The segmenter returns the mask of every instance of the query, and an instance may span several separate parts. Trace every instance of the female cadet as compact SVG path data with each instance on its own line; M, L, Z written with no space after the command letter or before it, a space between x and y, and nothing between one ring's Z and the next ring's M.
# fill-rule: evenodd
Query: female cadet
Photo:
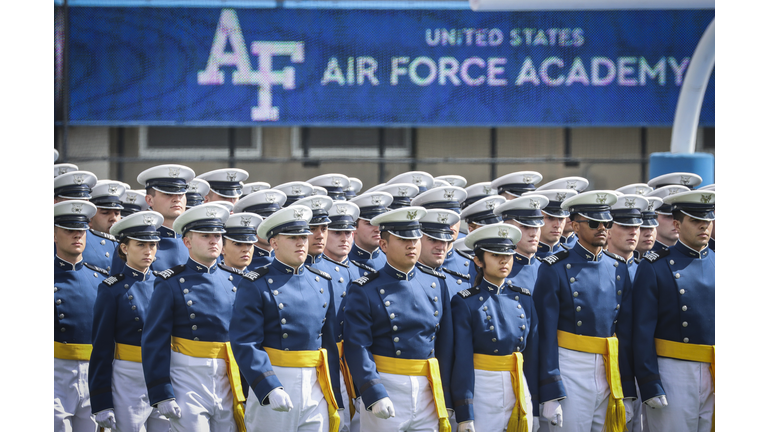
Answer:
M109 232L119 240L118 255L124 262L124 266L118 269L99 286L94 309L93 328L93 350L91 356L89 376L89 386L92 397L92 411L99 426L119 432L169 431L169 422L150 406L141 365L141 338L149 302L154 286L155 277L149 268L154 261L160 239L158 230L164 219L160 213L153 211L143 211L128 216L115 223Z
M157 230L163 223L163 215L154 211L142 211L115 222L109 232L119 240L118 255L126 263L100 285L93 313L93 346L88 383L91 393L91 409L99 426L117 431L167 431L170 427L167 419L161 417L157 410L150 406L141 366L141 334L156 278L149 269L155 258L160 237Z
M501 223L479 227L466 237L465 244L476 252L474 261L479 270L472 288L461 291L452 298L455 357L451 381L451 389L459 432L492 431L526 432L535 430L533 426L538 414L537 388L538 322L530 291L513 285L505 280L514 264L511 258L515 244L521 239L521 232L517 227Z

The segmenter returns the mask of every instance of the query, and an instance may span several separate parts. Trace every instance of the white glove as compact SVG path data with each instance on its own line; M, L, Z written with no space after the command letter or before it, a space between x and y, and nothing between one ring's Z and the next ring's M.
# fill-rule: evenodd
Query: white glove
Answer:
M453 418L455 413L454 414L454 410L449 408L447 409L448 417L449 419Z
M555 426L563 427L563 414L560 402L555 400L552 401L548 401L543 403L541 416L546 418L550 421L551 425Z
M540 420L538 416L534 416L533 419L532 426L532 430L529 432L537 432L540 428Z
M458 424L458 432L475 432L474 423L472 420L470 420Z
M97 424L101 427L107 429L114 429L116 426L116 422L114 413L114 409L107 409L99 412L95 414L94 419Z
M268 396L271 408L276 411L281 412L289 412L293 407L291 400L289 396L283 389L279 388L275 388Z
M633 401L625 398L623 400L625 408L626 421L627 425L634 417L633 408Z
M361 413L364 409L362 399L359 395L358 397L353 400L353 402L355 409L356 413Z
M392 402L389 397L386 397L374 403L371 408L373 414L377 417L382 419L386 419L395 416L395 410Z
M178 419L180 418L182 414L179 405L173 400L169 400L158 403L157 408L159 413L169 419L173 418Z
M652 409L661 408L667 406L668 404L665 395L660 395L662 396L654 397L644 402Z

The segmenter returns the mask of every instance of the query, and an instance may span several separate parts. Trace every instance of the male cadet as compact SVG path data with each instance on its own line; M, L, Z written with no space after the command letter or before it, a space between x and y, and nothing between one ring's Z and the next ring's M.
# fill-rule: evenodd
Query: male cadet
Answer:
M658 224L656 230L656 241L651 250L656 251L667 249L675 244L677 241L679 233L674 223L671 210L671 205L663 203L656 210ZM675 194L690 191L686 186L674 185L667 185L654 190L648 193L647 197L655 197L663 200L667 197Z
M243 375L250 388L246 410L246 427L248 431L326 431L337 432L339 427L339 409L344 408L340 395L339 370L339 357L334 334L337 330L333 290L327 273L305 265L309 231L308 221L312 218L312 211L304 205L294 205L278 211L263 221L258 229L258 236L269 240L275 252L275 259L268 265L246 274L240 284L234 306L231 331L232 350Z
M636 272L638 268L639 260L635 258L634 252L638 244L639 240L640 227L642 224L642 210L648 207L648 203L647 199L640 195L628 194L618 196L616 203L611 206L611 215L614 223L612 228L608 230L606 249L612 253L621 257L626 262L631 279L634 280Z
M447 182L451 186L460 187L458 188L463 188L467 185L467 180L463 176L455 175L444 175L435 177L435 179L443 180Z
M445 263L448 249L454 241L451 226L459 223L460 215L452 210L442 209L428 209L426 214L420 221L423 235L420 240L421 248L417 266L425 266L432 271L445 273L448 286L451 297L461 290L471 287L472 282L468 273L461 273L445 267Z
M149 206L145 198L147 192L140 190L129 190L127 189L120 198L123 209L121 211L121 219L137 212L149 210Z
M253 213L262 217L263 219L268 217L282 208L287 199L286 193L273 189L264 189L252 193L240 199L235 205L233 211L237 213L245 212L249 213ZM272 249L269 243L266 239L262 239L257 236L257 241L254 246L254 250L252 262L248 268L252 270L270 263L273 257L272 253Z
M497 195L496 190L491 186L492 182L479 182L465 188L467 195L466 199L461 204L460 209L462 210L481 199L491 195ZM466 237L468 230L466 222L462 220L460 227L460 232L458 238Z
M84 261L83 252L87 243L85 234L89 227L89 219L97 213L96 206L84 200L70 200L54 204L54 241L56 248L54 266L54 431L96 431L97 425L91 417L91 406L88 384L88 373L92 339L93 309L99 284L108 276L107 272Z
M550 420L552 425L562 425L564 431L623 431L627 420L632 418L631 404L627 402L626 415L623 397L634 398L636 392L630 365L631 349L631 324L622 326L620 310L631 309L631 281L623 259L604 250L608 230L613 224L609 210L618 198L615 192L598 190L579 194L565 200L561 206L568 210L578 241L572 249L564 250L543 259L533 292L533 298L539 320L540 349L539 384L539 400L543 402L541 416ZM620 374L628 381L622 384Z
M507 277L513 285L533 291L541 262L536 257L541 229L544 224L542 210L550 203L546 196L534 193L530 193L520 197L509 200L494 209L494 213L501 217L503 222L517 227L521 233L521 238L516 244L515 250L512 254L513 260L513 265Z
M237 287L244 274L248 271L248 267L251 263L254 249L254 245L257 241L256 233L257 228L264 218L251 213L236 213L230 215L225 224L225 234L223 235L221 255L222 260L218 264L219 267L229 273L228 279L233 286Z
M190 181L186 193L186 209L208 202L208 195L210 192L210 184L205 180L198 177Z
M166 164L153 167L143 171L137 177L138 183L144 186L146 190L145 200L151 209L161 214L164 219L163 224L159 229L161 239L158 245L155 261L152 265L152 269L158 271L166 270L186 262L189 257L189 252L181 237L173 228L175 220L185 212L186 200L186 191L189 183L195 176L194 171L186 166L171 164Z
M408 183L416 185L419 189L419 193L422 193L432 188L434 181L434 177L429 173L422 171L410 171L408 172L402 173L392 178L386 182L387 184Z
M265 182L250 182L252 183L247 183L243 185L242 190L242 194L240 198L241 199L250 194L261 190L270 189L271 185Z
M93 173L86 171L70 171L54 177L54 204L60 202L68 200L90 200L92 188L97 184L97 178Z
M349 185L344 191L345 196L347 201L355 197L359 194L362 189L363 185L362 181L355 177L348 177L349 181Z
M636 259L640 259L649 251L650 251L656 242L657 230L658 223L657 218L656 209L663 204L662 198L647 196L648 205L642 212L642 223L640 229L638 244L634 254Z
M314 265L323 261L323 252L326 245L328 234L328 225L331 221L328 217L328 211L334 203L333 199L328 196L311 196L298 200L290 206L302 205L308 207L312 210L312 217L308 223L310 232L308 240L307 255L305 265Z
M420 192L419 187L411 183L388 183L376 188L376 192L385 192L391 194L393 198L392 202L388 207L393 210L398 208L407 207L412 205L412 201Z
M461 212L461 217L467 224L469 234L475 229L485 225L501 222L501 218L494 213L494 209L506 201L506 198L499 195L493 195L485 197L466 207Z
M207 202L226 201L235 204L242 194L243 183L249 176L248 172L244 170L236 168L225 168L206 172L197 177L208 182L210 189L207 195Z
M589 186L589 182L586 178L580 177L566 177L557 179L539 187L537 193L548 190L559 189L567 189L574 190L579 193L583 192ZM570 223L566 223L563 230L562 237L560 241L565 248L571 248L576 243L577 239L574 234Z
M537 190L531 194L543 195L548 199L548 203L541 209L544 223L541 228L541 232L536 257L542 258L549 256L565 248L561 242L562 238L562 234L566 225L570 225L567 219L570 213L560 205L567 199L577 195L577 191L569 189L550 189L548 190Z
M416 265L420 252L420 221L428 211L420 207L405 207L377 216L370 221L381 230L381 248L387 255L387 263L377 272L356 280L346 299L344 333L346 359L356 387L362 399L361 431L450 431L447 409L453 408L449 382L452 366L453 334L450 304L450 293L441 274Z
M351 202L355 203L361 209L357 222L353 245L349 255L351 263L357 267L360 277L376 271L386 264L386 256L379 247L380 235L380 229L370 222L373 218L389 211L389 207L393 201L393 196L386 192L367 192L352 199Z
M535 185L539 183L544 178L540 173L533 171L521 171L508 174L500 177L491 182L491 186L496 190L498 194L508 200L516 198L526 192L530 192L536 189Z
M285 207L289 206L298 200L313 195L313 186L306 182L295 181L291 182L285 183L274 187L272 189L280 191L286 195L287 199L283 205Z
M690 191L667 196L663 203L670 206L679 235L678 242L671 248L649 252L640 263L633 289L633 345L635 374L643 401L647 404L646 414L650 431L713 431L714 404L715 334L715 252L708 248L715 206L715 191Z
M712 226L710 240L708 246L712 251L715 251L715 222L713 219L712 224ZM696 190L703 191L710 191L714 192L715 190L715 183L699 188Z
M307 180L307 183L324 188L326 191L328 196L334 201L346 201L345 189L349 187L350 181L348 177L342 174L333 173L335 174L326 174Z
M460 216L461 210L461 203L466 199L467 193L461 187L455 186L443 186L445 187L434 188L420 195L413 200L413 205L423 207L427 209L442 209L449 210ZM453 242L458 238L461 222L461 217L450 226L451 238L446 245L447 249L442 266L448 274L461 279L465 282L469 282L469 266L471 259L456 253L452 246Z
M109 232L111 226L121 218L120 212L123 207L119 198L125 193L125 188L120 182L109 180L99 180L92 189L90 202L97 207L97 212L91 219L90 228L86 233L86 248L83 254L84 261L105 269L109 272L114 268L117 272L122 268L123 262L118 256L116 250L118 242Z
M141 343L142 363L150 404L170 420L172 431L195 431L202 430L229 431L242 430L243 406L244 398L237 366L231 353L229 332L236 289L228 279L229 274L218 267L216 262L221 250L225 223L230 215L226 208L214 203L206 203L188 210L176 219L172 228L182 236L183 244L190 251L186 263L156 273L155 288L150 301Z

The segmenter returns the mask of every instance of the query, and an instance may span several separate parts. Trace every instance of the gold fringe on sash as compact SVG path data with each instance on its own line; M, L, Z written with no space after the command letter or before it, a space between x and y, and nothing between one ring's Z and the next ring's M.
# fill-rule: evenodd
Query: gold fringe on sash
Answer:
M523 369L523 357L521 352L516 352L511 355L501 356L485 355L476 353L473 355L474 367L476 369L488 371L510 371L512 386L516 399L508 425L507 432L528 432L528 425L525 398L525 391Z
M354 388L352 381L351 373L348 366L345 358L343 355L344 352L343 347L343 341L337 343L337 348L339 353L340 367L341 372L344 377L346 390L349 397L349 401L350 419L354 417L355 413L354 400L357 397Z
M451 432L451 427L449 422L441 380L438 362L436 358L424 359L397 359L383 356L373 355L374 361L379 372L401 375L418 376L427 376L432 389L433 397L439 419L439 432Z
M603 355L606 372L606 378L611 391L603 430L607 432L622 432L626 430L626 416L618 362L618 340L615 336L606 338L579 335L559 330L557 332L559 346L565 349Z

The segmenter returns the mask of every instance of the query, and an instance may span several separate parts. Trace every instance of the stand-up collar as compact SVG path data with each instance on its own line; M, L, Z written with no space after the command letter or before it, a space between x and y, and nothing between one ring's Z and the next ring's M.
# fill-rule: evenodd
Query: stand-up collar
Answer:
M387 264L382 268L385 272L393 277L398 280L402 280L407 281L412 280L415 276L415 266L410 269L407 273L401 271L391 266L388 261Z

